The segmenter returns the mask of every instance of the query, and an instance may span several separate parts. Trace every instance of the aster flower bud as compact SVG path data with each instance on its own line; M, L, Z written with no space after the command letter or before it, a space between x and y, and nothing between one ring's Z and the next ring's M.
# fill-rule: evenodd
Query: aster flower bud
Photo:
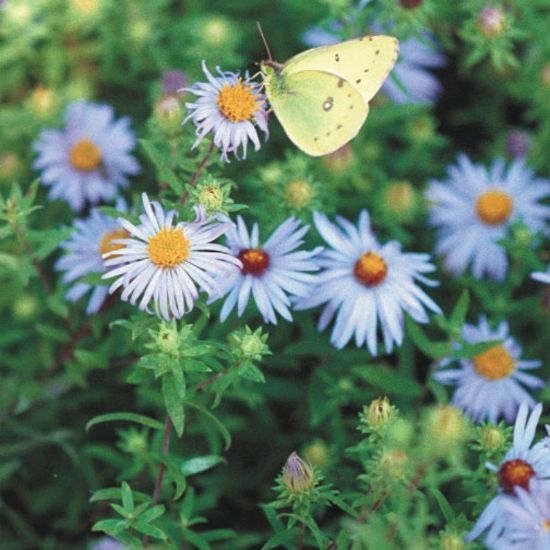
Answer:
M500 8L490 6L486 6L479 14L477 22L479 30L487 37L494 37L502 33L506 25L504 14Z
M311 466L307 463L294 451L288 458L283 470L283 474L282 478L285 486L292 494L302 494L307 492L315 486L315 476Z
M322 470L325 469L330 461L330 451L325 442L320 439L312 441L312 442L304 448L304 456L306 461L316 467Z
M435 441L439 445L448 446L462 442L466 435L466 421L461 411L450 405L439 405L431 409L427 417L426 428L431 440Z
M541 79L543 83L546 87L550 87L550 63L547 63L543 68L541 72Z
M55 113L57 106L57 98L53 89L43 86L37 86L32 93L30 100L30 107L33 113L40 117L47 117Z
M180 339L176 323L174 322L167 323L162 321L156 338L156 344L161 352L166 354L173 355L178 353L180 345Z
M353 161L354 155L353 151L349 143L331 153L322 157L324 163L327 168L333 172L338 172L345 171L350 165Z
M528 154L530 146L530 138L528 133L522 130L514 130L509 133L506 144L506 150L511 157L518 158L523 158Z
M178 98L174 95L167 95L162 97L155 103L154 110L154 114L155 118L163 130L169 133L179 132L181 129L181 124L183 116L183 112Z
M409 220L414 213L414 212L418 203L417 195L412 185L407 181L398 181L390 184L385 191L384 196L384 205L387 211L403 220Z
M259 361L263 356L271 353L266 343L268 337L267 333L262 333L261 327L254 331L252 331L248 326L241 330L237 331L231 334L229 338L230 344L237 354L246 360Z
M455 533L446 533L441 536L439 542L439 550L464 550L466 547L464 540L464 537L459 535Z
M162 95L172 95L178 93L181 89L189 85L188 79L186 75L183 71L177 70L171 70L165 72L162 77Z
M479 429L479 441L482 447L485 451L489 453L493 453L498 451L502 448L505 443L506 439L504 434L500 428L491 426L487 426Z
M304 180L292 180L287 185L285 189L285 197L288 204L291 208L301 209L309 205L313 197L313 190L311 184Z
M4 153L0 154L0 181L9 181L15 178L19 172L21 168L21 162L19 157L16 152L9 151Z
M390 404L389 398L385 397L376 399L371 402L368 408L365 406L363 410L365 420L368 426L373 429L378 429L387 425L390 421L396 409Z
M407 470L408 458L407 454L402 449L391 449L384 452L380 458L380 466L384 474L393 479L396 480L402 479L405 475Z
M223 46L231 39L234 29L229 20L223 17L217 16L212 16L205 21L202 27L202 35L205 43L213 47L219 47Z

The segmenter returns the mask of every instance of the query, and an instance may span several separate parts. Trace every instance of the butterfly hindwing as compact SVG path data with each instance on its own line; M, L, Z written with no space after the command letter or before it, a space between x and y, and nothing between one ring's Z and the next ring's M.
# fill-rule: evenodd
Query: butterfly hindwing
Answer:
M366 36L332 45L318 47L306 51L290 59L284 66L282 74L290 76L304 70L313 71L318 70L331 73L347 81L356 88L365 102L369 102L379 89L395 64L399 48L398 40L390 36L378 35L380 36Z
M328 72L317 70L301 70L278 78L284 78L284 87L274 87L268 95L272 108L288 136L295 145L308 154L315 156L328 154L340 148L357 134L363 124L368 113L368 105L362 98L358 91L346 80Z

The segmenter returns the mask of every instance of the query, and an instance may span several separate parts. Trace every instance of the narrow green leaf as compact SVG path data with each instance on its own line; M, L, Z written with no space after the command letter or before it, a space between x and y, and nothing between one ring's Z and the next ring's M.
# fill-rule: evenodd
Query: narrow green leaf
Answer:
M119 412L115 413L110 413L94 417L87 423L85 428L87 432L92 427L101 423L115 421L125 421L134 422L158 430L164 430L164 425L160 422L151 418L139 414L124 412Z
M174 378L171 374L165 374L162 378L162 392L165 405L168 415L170 416L178 437L183 435L185 418L184 411L183 402L179 395Z
M434 497L437 501L444 517L447 523L451 523L455 518L455 514L451 506L442 492L437 489L433 488L430 491Z
M137 521L132 524L132 527L142 534L162 540L167 540L167 536L162 530L158 528L141 521Z
M457 302L453 311L450 318L450 323L451 327L457 329L462 327L465 321L467 313L470 303L470 295L468 290L466 288L462 294Z
M417 397L421 395L423 391L422 385L412 378L398 371L376 365L378 366L357 366L353 367L353 371L363 379L373 386L378 388L391 395L399 395L411 397Z
M125 509L130 512L134 511L134 501L131 488L127 482L123 481L121 485L121 491L122 503Z
M185 476L189 476L197 474L205 471L212 468L217 465L226 461L223 457L216 455L206 455L192 458L184 461L181 465L181 471Z
M187 405L194 408L198 410L203 414L217 427L221 434L224 440L225 444L225 450L229 449L231 445L231 435L225 426L218 418L205 408L201 406L191 402L186 402Z

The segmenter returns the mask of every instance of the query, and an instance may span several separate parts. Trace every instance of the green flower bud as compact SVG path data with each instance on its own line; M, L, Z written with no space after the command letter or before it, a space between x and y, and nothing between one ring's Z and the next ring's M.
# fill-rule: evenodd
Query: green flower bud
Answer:
M38 307L39 305L37 299L33 295L29 294L25 294L18 297L13 303L12 307L13 315L16 320L23 321L27 321L35 317L38 311Z
M168 323L162 322L159 330L157 334L156 343L160 351L165 354L174 355L179 352L180 344L180 339L177 328L176 323Z
M9 151L4 153L0 154L0 181L5 181L9 182L17 176L21 168L21 162L19 156L14 152Z
M312 185L308 182L304 180L292 180L287 185L285 189L285 197L287 202L290 207L298 209L308 206L313 198L313 192Z
M384 474L393 479L398 480L402 479L405 475L407 471L408 457L404 450L398 449L391 449L386 451L381 455L379 464Z
M163 130L170 134L179 132L181 129L181 125L183 113L179 100L175 95L165 95L156 102L154 108L154 114L155 118Z
M230 22L225 18L217 16L212 16L205 21L202 28L202 35L206 44L213 47L221 47L228 43L231 39L234 31Z
M426 431L430 441L432 441L439 447L447 448L450 446L458 444L463 442L467 435L467 423L461 411L450 405L440 405L432 408L429 412L426 423Z
M267 342L268 334L263 334L261 327L254 331L252 331L248 326L243 330L239 330L233 333L229 337L229 342L231 346L239 356L246 360L260 360L263 356L271 353L266 343Z
M464 540L464 537L459 535L455 533L447 533L440 536L439 547L440 550L464 550L466 547Z
M313 488L315 484L315 478L314 473L310 465L303 460L295 451L288 458L283 470L283 482L288 491L294 494L302 494L307 492Z
M364 406L363 411L364 417L368 426L376 429L385 426L389 423L393 416L395 409L390 403L389 399L386 397L378 398L372 401L368 407Z
M305 460L310 464L322 470L324 470L329 464L331 455L328 446L320 439L315 440L305 447L303 452Z
M499 427L487 426L483 427L479 430L479 442L481 446L486 452L490 453L494 453L498 451L502 448L505 443L506 439L504 434Z
M488 37L495 37L502 33L506 24L504 14L500 8L490 6L486 6L479 14L477 22L478 27L482 34Z
M405 181L390 183L385 191L384 198L384 205L387 211L396 216L402 219L410 219L416 208L418 201L417 193L409 182Z
M329 154L322 157L324 163L327 168L333 172L339 172L344 171L350 166L353 161L354 155L352 148L349 144L345 144L345 145L333 152Z
M37 86L31 94L30 103L30 108L34 114L40 117L47 117L53 115L56 111L58 102L56 94L53 89L43 86Z
M217 212L221 211L224 205L225 197L224 192L219 183L215 182L210 182L199 187L197 196L199 203L203 205L209 213Z

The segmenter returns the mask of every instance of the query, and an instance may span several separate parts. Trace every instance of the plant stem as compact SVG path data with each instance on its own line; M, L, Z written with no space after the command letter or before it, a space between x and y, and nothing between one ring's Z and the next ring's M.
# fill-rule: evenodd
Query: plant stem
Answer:
M165 421L162 445L161 454L161 460L152 498L152 506L156 505L159 499L165 472L165 465L162 459L163 456L168 454L169 450L171 431L171 419L169 415L167 415ZM143 540L143 546L147 546L150 538L146 535Z
M305 530L305 523L302 522L300 526L299 537L298 539L297 550L302 550L304 546Z
M193 187L195 184L197 179L207 164L213 151L215 146L214 142L211 142L209 147L207 151L189 180L189 185ZM185 204L189 196L189 192L185 192L181 200L182 204Z
M44 289L47 294L51 294L52 290L46 276L45 275L40 262L35 256L31 246L23 234L17 223L14 222L13 227L16 234L25 249L25 250L31 259L32 262L39 279Z

